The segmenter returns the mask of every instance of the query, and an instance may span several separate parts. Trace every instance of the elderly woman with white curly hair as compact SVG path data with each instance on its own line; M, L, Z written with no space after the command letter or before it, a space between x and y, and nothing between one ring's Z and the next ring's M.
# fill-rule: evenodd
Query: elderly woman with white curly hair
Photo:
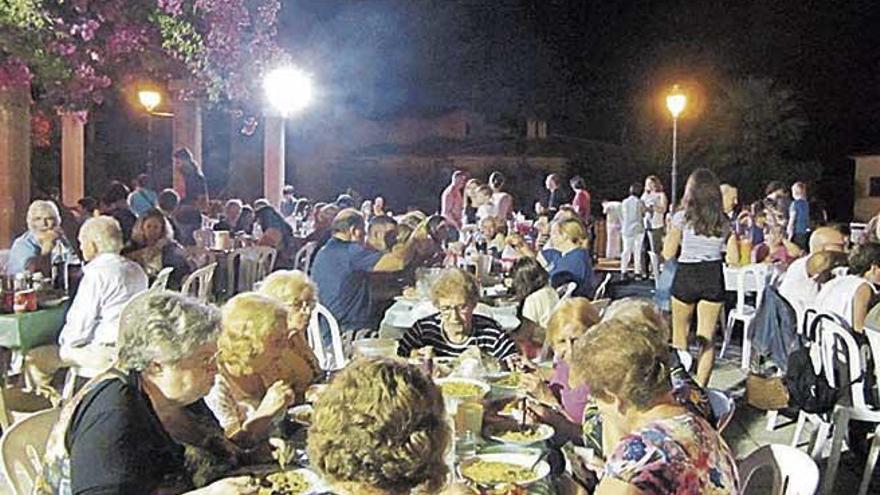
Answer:
M92 380L65 405L49 438L42 472L37 485L38 493L60 493L58 488L69 486L69 493L124 493L129 494L180 493L192 488L190 476L185 467L183 444L203 447L217 438L193 418L190 407L210 390L216 371L215 355L217 350L215 341L219 323L218 311L179 294L168 292L147 292L132 300L123 313L120 324L119 358L114 367ZM221 480L189 493L207 495L255 493L253 485L247 477Z
M72 249L61 228L61 217L57 206L50 201L36 200L29 205L26 216L28 230L13 241L6 266L6 275L13 275L27 270L33 272L40 271L48 274L51 262L51 255L56 245L60 243L68 253Z

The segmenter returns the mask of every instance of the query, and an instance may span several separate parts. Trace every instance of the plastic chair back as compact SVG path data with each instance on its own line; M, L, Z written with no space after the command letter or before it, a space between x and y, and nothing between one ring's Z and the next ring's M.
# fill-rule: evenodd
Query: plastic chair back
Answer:
M309 344L313 351L322 369L327 370L339 369L345 366L346 363L339 326L337 321L330 311L323 305L317 304L312 314L307 333ZM330 337L331 349L326 349L321 327L321 318L325 321L330 333Z
M560 302L570 297L577 288L577 282L570 282L557 288L556 289Z
M208 302L213 286L213 281L214 273L217 263L215 262L191 273L184 281L181 288L181 293L185 295L191 295L203 302Z
M310 241L301 247L297 252L294 259L294 268L308 274L310 274L311 263L314 252L317 246L317 241Z
M154 291L161 291L166 289L168 281L173 270L173 267L163 267L160 271L151 285L149 290Z
M767 275L767 266L763 264L752 264L740 268L737 273L737 296L736 309L737 313L742 314L745 312L745 297L746 293L745 286L747 277L753 277L757 291L756 298L755 308L760 307Z
M239 262L237 287L239 292L251 291L256 283L260 281L273 271L277 252L274 248L263 246L246 247L238 251L238 258Z
M594 297L596 300L604 298L607 288L607 286L613 274L608 273L598 287L595 292Z
M14 495L29 495L32 491L35 479L41 465L48 437L60 414L60 407L37 412L15 423L5 432L0 440L0 455L2 459L3 473Z
M849 380L848 393L852 408L862 410L871 409L864 401L864 387L865 381L863 377L864 369L858 345L853 336L847 324L835 315L828 313L819 313L818 317L822 318L818 325L820 329L819 333L822 370L829 385L833 387L846 388L846 384L843 380Z
M819 468L810 456L797 448L778 444L772 444L761 447L739 462L738 468L741 482L741 493L755 492L748 489L750 480L757 471L767 468L772 470L773 478L772 490L767 495L814 495L818 487L819 479Z
M715 427L718 432L722 432L727 426L733 418L736 409L735 402L731 396L723 391L716 389L706 389L711 409L716 420Z

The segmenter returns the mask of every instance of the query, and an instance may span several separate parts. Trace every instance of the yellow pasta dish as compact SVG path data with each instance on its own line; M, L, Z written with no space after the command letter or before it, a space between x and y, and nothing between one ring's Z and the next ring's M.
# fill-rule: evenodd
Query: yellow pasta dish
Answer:
M502 432L498 437L503 440L513 442L535 442L544 438L544 433L537 429L525 429L520 431L512 430Z
M495 485L503 483L523 483L531 481L536 478L536 474L533 470L516 464L479 459L461 467L461 474L468 479L476 483L486 485Z
M494 382L494 386L495 385L499 387L510 388L515 388L519 387L521 379L520 373L510 373L505 376Z
M283 471L270 474L261 482L261 486L258 490L258 495L299 495L305 493L311 488L311 484L302 473L294 471Z
M478 385L471 383L459 381L449 381L441 384L441 389L443 394L448 397L464 398L469 397L478 397L484 395L484 390Z

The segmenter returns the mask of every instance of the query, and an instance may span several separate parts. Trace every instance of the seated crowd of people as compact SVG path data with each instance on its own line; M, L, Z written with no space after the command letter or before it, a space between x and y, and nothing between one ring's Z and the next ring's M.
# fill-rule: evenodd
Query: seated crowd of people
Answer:
M726 299L724 264L768 263L781 273L778 291L800 316L810 307L839 315L855 333L863 333L880 281L880 244L865 242L846 257L847 238L836 228L810 220L804 184L792 185L794 201L788 202L784 187L773 184L767 198L738 214L735 188L724 185L707 169L697 169L688 179L679 210L664 219L668 205L658 178L648 177L643 195L636 184L619 208L626 263L643 248L659 253L671 271L669 315L647 298L623 298L602 309L592 302L597 287L590 196L583 178L574 176L570 201L563 197L561 175L547 176L548 201L536 205L536 220L523 224L501 173L491 173L486 185L457 170L441 196L438 215L413 211L394 217L381 197L358 204L348 193L327 204L296 197L288 186L277 209L265 200L210 202L198 165L184 149L174 155L191 194L181 199L174 190L151 191L149 177L139 176L133 193L121 182L110 185L99 208L87 197L67 226L56 203L36 200L27 211L28 231L13 242L6 273L49 271L57 256L78 257L84 262L82 276L57 343L31 350L24 368L40 392L57 395L52 378L62 368L77 368L77 392L65 400L47 447L37 493L256 493L250 477L227 477L241 467L271 460L267 441L290 406L304 402L310 386L326 377L310 345L331 345L329 330L321 328L322 342L308 342L308 329L318 303L336 319L349 356L353 340L376 333L383 308L371 282L377 274L398 274L401 286L414 284L416 267L438 268L429 290L435 313L417 320L399 339L399 359L357 359L337 372L316 402L307 447L309 462L338 494L470 493L466 487L451 484L446 455L454 441L439 388L418 364L427 359L458 357L472 349L522 376L522 386L530 397L528 418L555 427L554 448L567 444L588 448L592 456L570 459L571 472L558 478L558 493L735 494L740 490L734 455L722 437L705 390L715 366L715 326ZM168 290L147 291L150 282L164 267L174 268L167 288L175 290L196 266L188 251L200 229L241 233L278 250L276 269L254 291L237 294L216 307ZM513 331L475 310L481 298L482 263L507 276L520 323ZM308 272L293 269L298 248L311 242L315 252ZM694 340L699 347L693 368L689 354ZM553 359L550 370L534 365L540 359Z

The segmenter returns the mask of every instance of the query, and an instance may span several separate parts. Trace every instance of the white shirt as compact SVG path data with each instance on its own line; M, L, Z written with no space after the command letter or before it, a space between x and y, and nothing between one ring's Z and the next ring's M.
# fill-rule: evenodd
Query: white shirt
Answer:
M606 215L606 225L617 225L619 226L621 222L620 217L620 202L609 202L604 203L603 210Z
M659 229L664 227L665 216L668 205L668 201L665 193L661 191L661 192L642 193L644 194L640 197L648 209L653 208L653 212L646 212L646 222L651 229Z
M528 295L523 302L522 315L523 317L537 324L545 329L553 311L558 304L560 299L556 290L549 286L546 286Z
M819 292L819 287L817 283L808 276L807 269L807 262L810 256L805 256L795 260L791 263L786 271L779 288L779 292L793 307L799 315L807 309L814 306L816 298Z
M638 197L630 195L622 201L620 209L621 229L622 235L628 238L635 237L644 233L644 225L643 220L645 213L645 205Z
M66 316L66 322L59 336L60 347L80 347L94 343L114 346L117 342L119 317L127 302L135 295L147 289L148 281L146 274L138 264L118 254L103 253L97 256L83 267L83 276L76 295Z
M832 313L840 317L852 327L854 318L853 311L853 300L857 291L862 285L866 285L874 290L873 286L860 276L854 275L846 275L841 277L837 277L824 284L816 298L815 303L816 310Z

